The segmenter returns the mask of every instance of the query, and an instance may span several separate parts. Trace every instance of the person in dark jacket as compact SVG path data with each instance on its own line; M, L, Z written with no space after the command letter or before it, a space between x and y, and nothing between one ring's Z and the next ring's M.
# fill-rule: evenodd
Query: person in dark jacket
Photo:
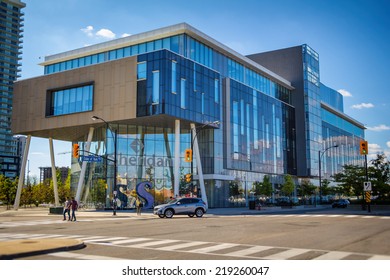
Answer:
M78 204L74 197L72 197L71 205L72 213L71 217L71 221L76 221L76 217L75 212L76 212L78 208Z

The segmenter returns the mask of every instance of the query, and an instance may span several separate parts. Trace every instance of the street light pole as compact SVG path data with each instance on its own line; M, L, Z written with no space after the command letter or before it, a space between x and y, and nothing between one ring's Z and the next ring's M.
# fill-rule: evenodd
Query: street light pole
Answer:
M318 151L319 159L319 183L320 199L320 204L322 204L322 187L321 170L321 159L324 153L328 150L332 148L337 148L338 146L339 145L335 145L330 147L329 147L322 151L320 150Z
M116 189L117 183L117 140L117 133L115 129L115 135L113 132L108 122L107 122L103 119L97 116L93 116L92 119L93 120L100 120L104 122L107 126L107 128L111 133L112 136L114 140L114 176L113 193L114 197L113 202L113 215L116 215L116 195L117 187Z

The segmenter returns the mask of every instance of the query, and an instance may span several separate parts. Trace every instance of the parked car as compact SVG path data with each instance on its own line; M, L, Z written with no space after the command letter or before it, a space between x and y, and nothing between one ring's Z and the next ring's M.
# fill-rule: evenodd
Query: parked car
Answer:
M351 203L346 199L338 199L340 200L336 200L334 203L333 201L332 208L345 208Z
M175 215L187 215L190 217L202 217L207 211L207 207L205 202L200 198L178 198L180 199L175 199L166 204L159 205L155 207L153 213L161 218L171 218Z

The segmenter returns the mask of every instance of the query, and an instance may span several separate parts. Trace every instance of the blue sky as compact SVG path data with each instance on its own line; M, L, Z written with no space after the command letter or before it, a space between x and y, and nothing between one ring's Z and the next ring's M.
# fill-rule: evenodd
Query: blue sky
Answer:
M390 157L390 95L388 83L390 76L390 0L242 0L238 1L226 0L147 0L143 1L135 0L23 0L27 5L24 11L25 15L21 79L42 75L44 68L38 65L43 60L44 56L70 50L124 36L143 32L182 22L186 22L222 43L244 55L294 46L306 43L318 52L320 57L320 78L322 83L336 90L342 90L344 96L344 112L367 126L366 135L370 154L384 152ZM50 166L48 139L33 138L30 149L30 175L39 175L39 166ZM55 141L55 154L71 151L71 143ZM70 154L56 155L56 166L70 166Z

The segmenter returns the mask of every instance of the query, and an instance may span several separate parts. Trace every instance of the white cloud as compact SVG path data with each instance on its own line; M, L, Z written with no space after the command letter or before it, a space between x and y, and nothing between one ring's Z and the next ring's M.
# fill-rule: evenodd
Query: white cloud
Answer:
M379 132L383 131L390 130L390 127L386 125L382 124L374 127L367 127L368 130Z
M368 150L370 154L375 154L382 153L383 151L383 150L380 145L376 144L370 144L369 142L368 146Z
M114 39L116 37L115 32L114 34L111 30L107 29L103 29L105 28L101 29L97 32L96 31L96 36L101 37L108 39Z
M85 28L80 29L81 31L85 33L88 37L92 37L94 36L93 31L94 30L93 26L89 25L91 26L88 26Z
M390 147L390 142L389 140L386 144L389 149Z
M94 38L114 39L116 38L116 34L111 31L111 30L103 28L96 32L93 26L90 25L85 28L79 29L89 37Z
M124 32L121 36L122 38L125 37L131 36L131 34L125 33Z
M352 97L352 94L348 91L344 89L339 89L338 92L345 97Z
M351 106L351 108L356 109L371 108L372 108L375 106L371 103L362 103L360 104L356 104Z

